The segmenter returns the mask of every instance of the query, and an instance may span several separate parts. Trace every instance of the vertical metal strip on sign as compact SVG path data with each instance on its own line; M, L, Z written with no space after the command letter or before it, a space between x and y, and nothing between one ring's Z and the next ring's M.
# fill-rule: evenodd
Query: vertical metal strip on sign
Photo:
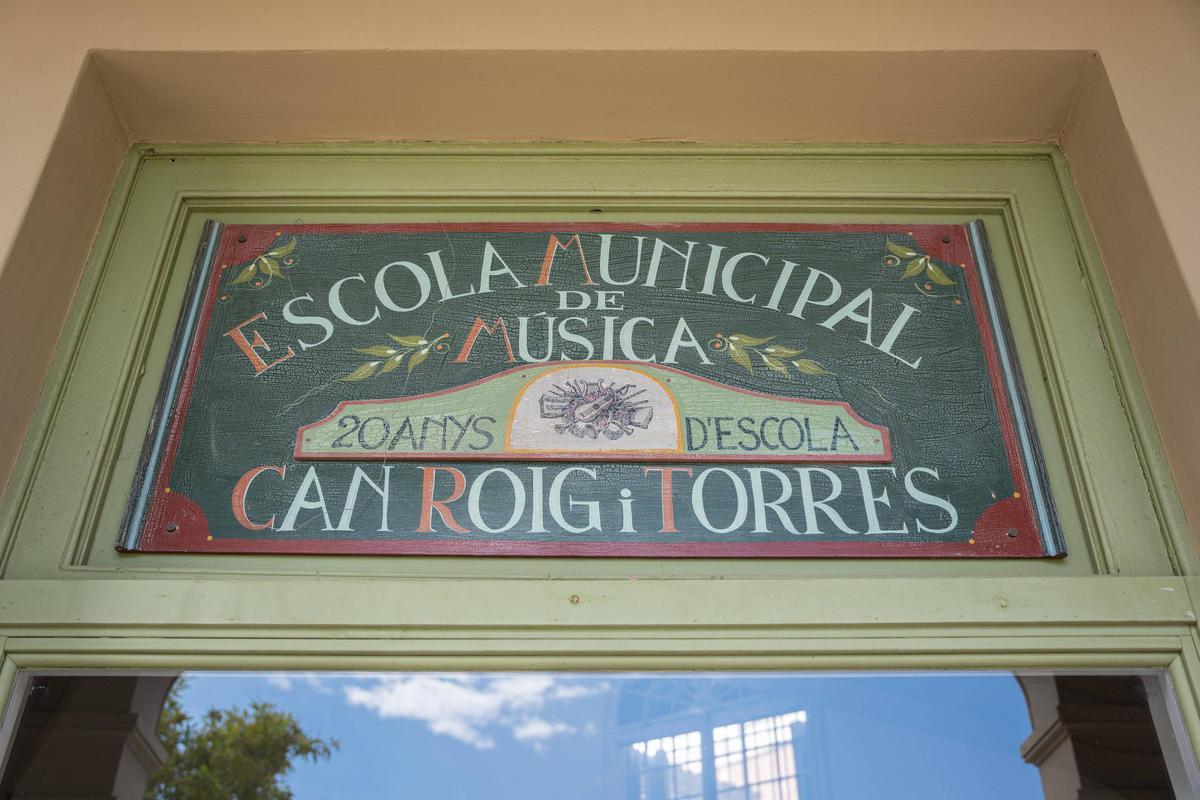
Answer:
M161 386L151 418L153 426L140 459L130 500L123 519L117 549L126 550L136 549L142 520L145 514L157 464L167 432L176 395L205 292L200 290L207 282L215 258L222 225L210 219L202 230L201 243L184 296L191 300L179 321L172 340Z
M1012 340L1011 331L1000 289L993 273L991 254L982 220L975 220L967 225L974 258L979 268L986 299L1004 374L1005 384L1014 413L1027 473L1031 476L1030 485L1047 556L1059 555L1065 551L1053 502L1046 489L1048 482L1044 461L1035 442L1039 441L1027 397L1019 377L1022 373Z

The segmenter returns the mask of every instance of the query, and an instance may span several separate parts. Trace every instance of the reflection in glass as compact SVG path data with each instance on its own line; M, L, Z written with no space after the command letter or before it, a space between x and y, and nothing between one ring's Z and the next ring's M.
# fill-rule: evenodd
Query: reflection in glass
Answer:
M4 733L6 758L0 797L98 797L188 800L250 796L325 800L335 798L580 798L584 800L874 800L878 798L1046 799L1196 797L1195 766L1181 740L1168 685L1161 675L963 673L830 675L820 674L192 673L182 675L25 675L20 690L20 713Z
M789 713L720 726L713 730L713 749L718 796L748 800L753 797L763 800L798 800L799 751L796 746L802 741L803 725L808 719L805 711Z
M701 736L699 731L690 731L685 733L629 744L629 760L627 764L627 772L631 790L627 796L634 798L698 798L705 796L702 777L704 771L701 750Z

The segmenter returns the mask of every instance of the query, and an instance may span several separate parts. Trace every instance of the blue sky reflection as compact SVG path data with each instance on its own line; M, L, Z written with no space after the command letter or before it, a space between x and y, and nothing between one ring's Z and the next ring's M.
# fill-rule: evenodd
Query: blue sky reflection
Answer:
M339 739L342 748L327 762L298 764L287 780L299 800L346 798L550 798L670 800L704 796L704 787L721 800L766 800L970 797L981 800L1043 797L1038 771L1021 760L1020 746L1031 730L1025 702L1016 678L1007 674L874 675L481 673L322 674L189 673L182 700L190 714L263 699L291 712L311 734Z

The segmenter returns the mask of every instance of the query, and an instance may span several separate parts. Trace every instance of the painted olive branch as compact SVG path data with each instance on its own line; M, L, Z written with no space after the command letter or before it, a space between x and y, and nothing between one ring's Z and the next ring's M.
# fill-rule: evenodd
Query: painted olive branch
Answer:
M253 286L260 287L270 282L272 278L283 277L283 270L290 268L295 265L297 259L290 257L297 244L297 240L293 237L289 242L271 249L254 259L240 270L235 278L229 282L231 286L245 284L256 278L260 273L266 276L266 280L256 280Z
M886 267L898 267L904 263L904 270L900 277L901 280L924 277L930 281L923 290L919 281L914 287L923 294L931 296L939 296L929 293L933 283L943 286L954 286L955 282L931 257L907 246L886 241L885 246L891 254L884 257L883 262Z
M449 338L449 333L444 333L433 340L428 340L420 335L399 336L387 335L396 345L378 345L362 348L353 348L357 352L376 357L376 360L368 361L340 378L345 381L359 381L388 373L396 369L407 360L407 371L411 373L415 368L427 359L431 351L444 352L448 349L448 343L444 341Z
M822 364L815 360L802 357L803 350L779 344L772 343L776 337L755 337L739 333L727 335L718 332L708 343L710 349L726 353L732 361L753 374L756 364L786 377L793 377L793 369L799 374L815 376L832 375Z

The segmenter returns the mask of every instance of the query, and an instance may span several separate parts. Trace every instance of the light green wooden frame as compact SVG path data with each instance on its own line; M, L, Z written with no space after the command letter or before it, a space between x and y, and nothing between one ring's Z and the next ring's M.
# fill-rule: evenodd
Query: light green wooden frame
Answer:
M0 514L0 693L20 670L73 668L450 669L943 669L948 668L1167 669L1193 741L1200 741L1200 640L1196 637L1197 561L1107 283L1061 154L1049 147L875 148L632 146L170 146L131 151L116 187ZM112 547L203 219L249 222L514 219L759 220L939 222L985 219L1071 554L1064 561L614 560L117 555Z
M1200 760L1200 648L1193 609L1200 580L1175 578L1007 579L923 583L925 588L874 579L724 581L697 592L674 581L476 581L468 588L419 582L372 584L370 603L347 601L344 582L273 582L266 592L254 581L136 581L123 588L110 581L32 581L17 594L6 592L0 696L9 695L21 671L296 670L923 670L970 669L1163 671L1169 676L1186 737L1179 746Z

